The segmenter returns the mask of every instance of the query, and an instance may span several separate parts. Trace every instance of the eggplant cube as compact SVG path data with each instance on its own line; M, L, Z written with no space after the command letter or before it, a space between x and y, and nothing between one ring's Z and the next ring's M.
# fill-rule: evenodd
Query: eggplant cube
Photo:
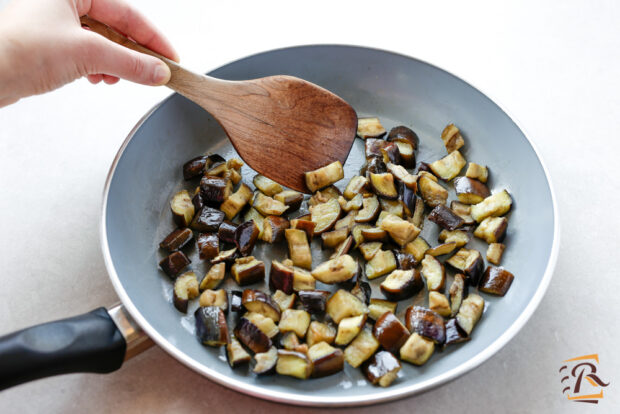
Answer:
M287 241L289 250L289 254L295 266L297 266L308 269L311 269L312 263L312 256L306 233L302 230L296 229L285 229L285 237Z
M424 286L420 273L417 269L405 270L398 270L398 269L391 272L381 284L380 289L387 299L395 302L413 297L416 293L420 291Z
M306 187L312 192L316 191L335 183L344 177L344 173L342 165L340 161L336 161L332 163L313 171L307 172L305 174Z
M330 325L316 321L312 321L309 326L306 336L306 340L307 344L311 347L318 343L323 342L329 344L333 343L337 334L337 330L331 325Z
M227 293L225 289L213 290L208 289L203 291L199 299L199 305L202 307L215 306L220 308L225 313L227 313L228 307L228 298Z
M373 190L377 195L383 198L388 199L396 199L398 196L398 192L395 185L394 180L394 176L388 172L383 173L370 173L370 183Z
M335 340L335 344L340 346L344 346L348 344L359 334L363 327L366 321L367 315L363 314L357 316L345 318L339 322L338 327L337 334Z
M501 261L502 256L506 246L501 243L490 243L486 253L487 261L495 265L499 265Z
M365 271L366 275L369 280L377 278L394 270L397 266L395 257L392 251L386 250L387 251L381 250L376 253L372 259L366 263L365 267Z
M357 134L360 138L364 139L371 138L375 138L383 136L386 132L385 128L381 124L378 118L374 117L367 118L358 118Z
M444 262L457 271L462 273L469 278L470 281L473 286L477 285L484 269L484 263L481 254L477 250L471 249L461 248L458 252Z
M281 315L280 306L268 294L258 290L249 289L245 289L242 298L242 304L248 311L261 314L275 322L279 322Z
M252 251L260 233L260 229L253 220L249 220L239 225L235 231L235 243L239 252L241 256L248 256Z
M463 342L467 341L471 339L468 335L457 323L456 319L452 318L447 321L445 325L446 327L446 338L445 345L454 344Z
M370 303L368 307L369 311L369 317L374 320L379 319L384 313L389 312L396 314L397 304L396 302L391 302L383 299L371 298Z
M267 351L254 354L255 363L252 370L255 374L260 375L267 375L272 374L276 371L276 367L278 359L278 350L275 346L271 346Z
M428 290L431 291L435 290L436 291L442 290L445 284L446 274L444 266L434 257L428 254L427 253L422 261L422 274L426 280Z
M194 314L195 318L196 334L200 341L205 345L217 347L228 344L228 330L224 313L219 307L213 306L209 307L199 307Z
M466 177L472 178L477 180L483 183L486 183L488 179L488 171L487 167L474 163L470 162L466 171Z
M482 315L484 308L484 299L478 295L474 294L469 294L463 301L456 317L458 324L469 336Z
M471 209L471 216L476 222L480 222L486 218L492 216L496 217L501 216L508 212L512 205L512 199L506 190L501 190L503 191L494 194L486 198L481 202L472 206Z
M418 184L420 193L424 201L429 207L433 208L439 205L446 204L448 196L448 192L445 188L435 181L430 178L426 175L422 175L418 180Z
M197 212L192 221L190 226L193 230L201 232L217 232L222 222L224 221L225 215L222 211L215 209L205 205Z
M293 293L294 271L293 267L286 266L280 262L273 260L271 265L270 272L269 285L271 290L280 290L286 294L289 295Z
M263 353L268 351L272 346L272 342L268 335L266 334L257 326L248 319L242 316L234 330L234 334L242 344L243 344L254 353Z
M229 220L233 219L250 200L252 197L252 191L247 185L242 183L238 190L227 198L221 205L220 208L225 214L227 219Z
M291 376L300 379L305 379L309 378L312 372L312 362L306 354L301 352L285 350L278 350L278 358L276 366L276 372L281 375Z
M501 242L504 238L508 222L508 219L504 217L487 217L481 222L475 230L473 235L484 240L489 244L494 243Z
M212 174L203 176L200 182L200 193L203 200L206 204L213 206L219 206L232 194L232 183L230 179L217 176Z
M445 342L445 328L444 319L438 314L429 309L424 308L420 306L412 306L407 309L405 318L407 328L410 332L415 333L427 338L440 345Z
M159 264L160 267L169 277L174 279L177 275L191 263L190 259L181 251L175 251L160 261Z
M380 344L369 329L363 329L358 335L344 350L344 358L348 364L355 368L359 367L362 363L372 356L380 346Z
M274 199L260 192L256 192L253 199L251 201L254 208L261 214L265 216L269 215L273 215L278 216L282 215L289 207L281 202Z
M429 244L420 236L419 236L411 242L406 245L404 249L405 252L411 254L417 262L421 262L425 255L427 250L430 249Z
M448 124L444 129L441 134L441 138L448 153L451 153L463 147L465 143L463 138L460 133L459 128L452 124Z
M312 373L312 377L317 378L331 375L343 370L344 366L344 355L342 350L331 346L325 342L319 342L308 349L308 356L312 363L313 368Z
M263 332L267 336L272 339L280 333L279 329L272 318L267 317L260 313L250 311L246 313L243 317L247 319L251 322Z
M259 282L265 279L265 270L264 263L255 259L253 256L247 256L235 260L235 264L232 265L231 272L233 277L239 286L242 286Z
M349 280L354 276L358 269L357 261L347 254L345 254L325 262L316 267L311 273L314 278L319 281L328 284L340 283Z
M171 252L178 250L185 246L193 237L193 232L188 227L183 229L177 229L172 232L160 243L159 247L167 250Z
M197 245L199 253L199 258L202 260L209 260L215 258L219 253L219 238L217 233L200 233L197 238Z
M225 263L218 263L213 265L212 265L208 272L204 276L200 283L200 290L203 291L209 289L216 289L223 280L225 276Z
M325 312L326 305L327 299L331 292L320 290L300 290L298 293L299 300L304 310L311 314L321 314Z
M335 323L339 323L342 319L353 316L358 316L369 312L364 303L351 293L342 289L337 290L326 303L326 311L327 313Z
M264 218L263 227L263 233L261 238L262 240L272 244L281 241L284 237L285 230L290 227L290 222L286 219L282 217L276 216L268 216Z
M258 173L253 179L253 183L256 188L267 196L272 197L279 193L281 193L283 190L282 186L276 182Z
M188 227L191 222L195 212L194 206L192 202L191 198L187 190L182 190L174 195L170 203L171 209L175 223L181 228Z
M274 199L284 204L289 207L287 210L289 213L299 209L302 203L304 197L302 193L292 190L285 190L278 193L274 196Z
M435 344L434 342L414 332L408 339L406 343L400 348L400 358L405 361L415 365L422 365L427 362L434 352Z
M397 358L391 353L386 351L380 351L363 365L362 369L369 381L374 385L378 385L382 387L388 387L397 377L397 375L401 368L401 365Z
M229 343L227 345L227 358L229 365L233 368L249 362L251 361L251 357L247 351L243 348L238 340L233 336L232 336Z
M282 313L279 325L280 332L293 332L300 338L304 337L310 323L310 314L304 310L287 309Z
M385 312L375 323L373 330L373 334L382 347L389 352L397 352L406 342L410 334L407 329L394 314L390 312Z
M450 181L458 175L462 169L466 165L466 161L458 150L454 150L445 157L430 164L430 168L435 175L441 178L446 181Z
M380 203L378 199L375 195L373 195L364 198L362 204L362 209L358 211L355 216L354 221L358 223L366 223L374 221L378 216L381 210Z
M488 266L480 282L480 286L479 287L482 292L500 296L504 296L510 287L514 279L514 275L502 267Z
M450 316L454 317L458 312L463 301L467 294L467 280L464 274L458 273L454 276L454 280L449 288L450 304L451 311Z
M367 242L359 245L359 249L364 259L368 261L372 259L376 254L378 252L381 250L382 244L381 242Z
M435 223L444 229L451 231L456 229L460 227L464 224L464 220L450 209L444 205L439 205L434 208L428 216L429 220Z
M196 157L186 162L183 166L183 176L185 180L189 180L195 177L202 175L204 171L205 167L208 167L207 163L209 160L209 167L210 165L210 161L207 156L202 156Z
M363 194L367 188L369 183L367 178L362 176L353 176L347 185L343 194L346 199L350 200L354 198L358 194Z
M196 298L199 293L199 287L195 272L187 272L176 278L173 290L173 304L181 313L187 313L188 304L189 300Z
M396 243L402 247L414 240L419 235L420 231L413 223L398 217L392 214L388 214L380 223L380 228L388 232L391 237Z
M460 177L454 180L454 186L459 202L466 204L475 204L479 203L489 196L490 192L486 185L481 182L471 178L465 177Z
M333 228L341 214L341 207L337 199L332 199L326 202L318 204L310 207L311 220L316 224L314 231L315 234L320 234Z
M443 294L439 292L433 291L429 291L429 309L446 318L451 316L451 309L450 304L447 297Z
M292 309L294 305L296 297L295 293L287 294L281 290L276 290L276 292L272 295L272 299L277 303L281 312L287 309Z
M455 243L457 247L461 247L465 245L469 242L470 238L469 234L464 231L460 230L455 230L451 231L443 229L440 233L438 237L439 241L445 243Z

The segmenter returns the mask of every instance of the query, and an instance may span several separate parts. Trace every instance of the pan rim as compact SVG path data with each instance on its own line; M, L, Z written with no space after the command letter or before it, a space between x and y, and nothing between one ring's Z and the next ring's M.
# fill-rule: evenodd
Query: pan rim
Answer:
M279 51L308 48L329 47L355 48L388 54L416 61L448 74L470 86L495 104L520 130L533 150L544 172L552 202L554 223L552 247L543 276L534 294L516 320L494 341L472 358L442 374L425 381L396 389L378 389L370 395L327 397L323 396L301 395L294 392L284 392L272 390L267 387L248 384L210 368L190 357L164 338L146 319L137 308L125 290L116 271L112 260L107 238L106 225L107 202L112 179L119 161L132 138L145 121L164 103L176 94L173 93L148 111L131 130L116 154L105 181L102 204L102 214L100 222L100 239L104 262L114 289L129 313L154 342L186 366L218 384L251 396L279 403L319 407L337 407L370 405L387 402L422 393L453 380L476 368L489 359L509 342L521 329L535 312L548 288L556 266L559 251L560 237L560 223L556 197L548 169L538 149L522 125L506 107L472 83L451 72L424 60L403 54L378 48L353 45L335 44L310 44L306 45L285 47L257 53L241 58L220 66L214 70L258 56Z

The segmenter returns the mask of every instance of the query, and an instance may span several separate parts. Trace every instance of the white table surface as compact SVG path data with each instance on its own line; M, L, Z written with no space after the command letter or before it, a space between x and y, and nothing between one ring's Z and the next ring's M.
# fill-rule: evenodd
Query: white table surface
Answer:
M619 272L620 138L620 4L613 1L434 2L345 2L330 1L296 2L222 2L197 0L177 2L140 0L134 2L167 33L179 51L184 64L202 72L258 51L300 44L325 43L357 44L392 50L421 58L464 77L509 109L533 138L549 168L558 199L562 234L558 265L546 296L526 326L505 348L476 370L448 384L419 396L352 412L611 412L620 405L620 360L617 355L620 278ZM115 86L92 86L84 79L52 93L23 100L0 111L0 281L0 335L36 323L77 314L118 300L108 279L100 253L98 230L102 187L111 161L128 132L146 111L170 93L166 88L150 88L122 82ZM36 381L0 393L0 413L155 412L306 412L310 409L294 408L262 401L227 390L190 371L160 349L153 348L110 375L76 374ZM569 402L562 393L558 370L563 359L598 352L602 378L612 382L599 406Z

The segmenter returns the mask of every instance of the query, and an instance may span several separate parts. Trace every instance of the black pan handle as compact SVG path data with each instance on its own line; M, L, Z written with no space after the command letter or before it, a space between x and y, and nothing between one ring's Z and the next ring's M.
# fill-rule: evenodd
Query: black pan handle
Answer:
M69 318L42 324L0 337L0 390L40 378L69 373L82 372L105 373L117 370L123 363L127 347L125 339L106 309L102 307L85 314Z

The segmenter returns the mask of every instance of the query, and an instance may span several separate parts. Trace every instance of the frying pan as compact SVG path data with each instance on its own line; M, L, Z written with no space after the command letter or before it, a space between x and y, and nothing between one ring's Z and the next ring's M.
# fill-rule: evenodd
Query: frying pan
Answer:
M437 353L422 367L404 364L398 378L389 388L376 388L367 382L360 371L347 366L342 373L319 379L303 381L281 376L257 378L246 368L230 369L223 350L202 346L193 333L193 306L184 316L171 305L172 283L156 266L162 255L156 245L174 228L167 203L173 194L183 188L193 189L197 184L182 182L180 168L185 161L208 150L229 158L236 154L219 125L208 113L176 93L151 110L133 129L115 157L105 185L101 229L102 250L111 281L123 304L108 310L101 308L81 316L33 327L0 338L0 386L4 388L41 377L70 372L108 372L119 368L124 360L147 348L153 341L185 365L216 382L249 395L280 402L318 406L362 405L383 402L419 393L460 376L487 360L513 337L533 313L548 286L556 261L559 243L558 217L551 182L536 149L513 119L488 97L458 77L420 60L380 50L357 47L332 45L296 47L272 51L248 57L214 70L209 75L223 79L240 80L279 74L296 75L329 89L351 103L360 116L378 115L387 129L402 124L412 127L420 137L419 161L432 161L446 155L439 135L444 126L452 122L459 126L466 140L465 159L488 165L490 172L489 188L494 192L506 188L515 200L509 221L503 265L516 276L508 295L500 299L483 294L487 308L470 341ZM363 142L356 140L345 167L345 184L363 163ZM259 243L253 254L269 264L271 259L284 259L286 251ZM436 226L426 225L421 235L433 245L437 239ZM191 247L187 250L197 275L206 270ZM313 263L320 263L328 254L313 243ZM400 313L411 304L425 304L423 295L399 304ZM469 243L484 254L487 245L475 240ZM245 165L242 174L249 184L253 173ZM235 286L229 277L226 288ZM274 160L276 165L288 160ZM253 288L267 288L262 283ZM380 282L372 281L373 289Z

